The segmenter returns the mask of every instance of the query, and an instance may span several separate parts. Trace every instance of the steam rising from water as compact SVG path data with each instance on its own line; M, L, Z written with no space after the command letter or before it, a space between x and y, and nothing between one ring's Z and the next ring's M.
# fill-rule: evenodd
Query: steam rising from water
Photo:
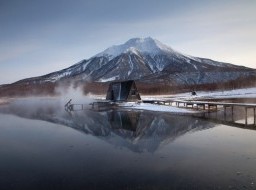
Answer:
M93 100L92 98L88 98L90 97L84 95L83 90L81 86L76 86L73 84L72 84L68 86L64 85L60 85L55 89L55 93L59 95L59 98L62 104L65 105L71 98L73 103L82 104L88 104L92 102Z
M48 96L42 97L31 97L19 98L13 99L5 109L1 109L1 112L14 113L18 115L25 115L29 117L37 115L42 115L48 113L55 115L53 114L63 115L65 111L64 108L65 104L71 99L72 99L72 103L80 104L84 104L85 109L87 104L89 109L89 104L94 100L84 95L82 90L80 87L76 87L73 85L67 86L61 85L57 87L55 91L58 96L54 96L52 97Z

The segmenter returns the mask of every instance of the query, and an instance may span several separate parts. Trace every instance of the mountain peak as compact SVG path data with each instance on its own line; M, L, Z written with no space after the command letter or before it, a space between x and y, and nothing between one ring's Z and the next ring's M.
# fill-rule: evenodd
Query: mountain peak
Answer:
M121 80L139 80L147 84L155 83L156 87L160 84L169 85L178 85L195 87L193 85L201 85L216 84L224 82L238 81L241 78L248 78L256 76L255 70L230 64L214 61L209 59L187 56L178 52L163 44L157 40L148 37L146 38L134 38L129 40L123 44L110 47L104 51L87 60L84 60L68 68L45 75L44 76L26 79L17 82L14 84L32 84L32 85L45 83L47 86L49 82L66 81L72 80L79 81L105 82ZM125 56L119 57L117 56L121 54L125 54ZM153 92L150 88L148 92Z
M169 52L173 52L173 50L169 47L161 43L161 42L150 37L146 37L148 38L133 38L129 40L123 44L119 45L115 45L111 47L96 55L96 57L102 56L106 56L112 58L113 58L123 53L127 52L132 49L135 49L142 53L152 54L154 55L160 53Z

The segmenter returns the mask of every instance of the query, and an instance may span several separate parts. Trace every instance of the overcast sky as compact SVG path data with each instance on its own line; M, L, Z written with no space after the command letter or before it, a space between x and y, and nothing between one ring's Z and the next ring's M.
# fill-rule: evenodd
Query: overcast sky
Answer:
M183 53L194 56L203 57L225 62L256 68L256 0L132 0L11 0L0 0L0 65L1 71L0 84L14 82L21 79L45 74L68 67L83 59L87 59L113 45L121 44L134 37L146 37L150 36Z

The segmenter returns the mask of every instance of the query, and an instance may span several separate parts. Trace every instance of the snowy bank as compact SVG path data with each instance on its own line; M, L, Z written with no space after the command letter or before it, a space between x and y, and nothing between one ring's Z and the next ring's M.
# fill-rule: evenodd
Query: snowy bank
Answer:
M145 110L161 112L177 113L182 114L191 114L200 113L199 111L190 109L180 108L171 106L163 105L158 105L147 103L141 103L127 102L125 103L119 104L119 107L135 109L141 110Z
M211 91L213 92L201 91L197 92L197 95L195 96L190 96L192 95L188 93L186 94L180 94L176 96L182 97L188 99L222 99L239 98L256 98L256 88L245 88L243 89L237 89L225 91Z
M239 98L256 98L256 88L244 88L242 89L237 89L224 91L196 91L197 95L191 95L191 92L185 93L176 94L170 95L141 95L141 96L143 100L162 99L184 99L188 100L205 99L215 99L213 98L220 99Z

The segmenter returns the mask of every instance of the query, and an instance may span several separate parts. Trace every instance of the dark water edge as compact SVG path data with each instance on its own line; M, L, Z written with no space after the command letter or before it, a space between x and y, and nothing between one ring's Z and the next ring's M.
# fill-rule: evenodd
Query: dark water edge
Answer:
M181 116L155 112L126 110L110 110L102 112L96 112L88 110L69 113L64 110L62 104L50 99L45 100L21 102L17 101L9 105L0 106L0 189L142 189L256 189L256 130L243 128L216 122L215 112L203 118L187 116ZM234 119L238 121L244 118L238 109ZM221 110L217 115L217 120L221 120L223 116Z

